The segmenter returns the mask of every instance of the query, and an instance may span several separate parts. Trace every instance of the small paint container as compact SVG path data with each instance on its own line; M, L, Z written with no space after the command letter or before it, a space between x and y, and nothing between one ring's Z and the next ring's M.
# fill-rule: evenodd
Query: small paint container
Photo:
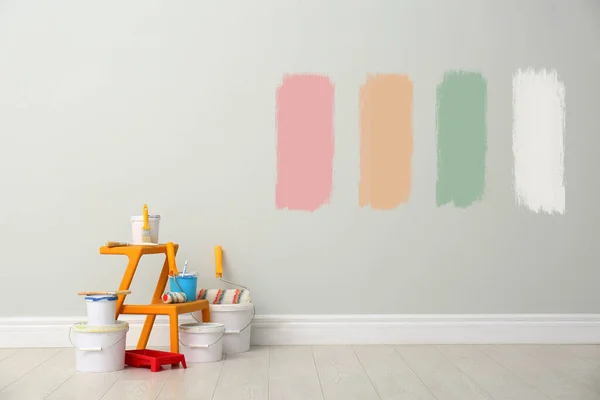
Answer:
M184 275L181 273L176 276L169 277L170 289L171 292L184 292L186 296L188 302L195 301L197 296L197 273L193 272L188 272Z
M143 216L132 216L130 219L132 231L132 244L143 244L142 241ZM161 217L160 215L148 215L148 223L150 230L150 235L152 243L158 244L159 232L160 223Z
M102 326L111 325L116 323L116 302L118 297L115 295L87 295L85 299L87 306L88 326Z

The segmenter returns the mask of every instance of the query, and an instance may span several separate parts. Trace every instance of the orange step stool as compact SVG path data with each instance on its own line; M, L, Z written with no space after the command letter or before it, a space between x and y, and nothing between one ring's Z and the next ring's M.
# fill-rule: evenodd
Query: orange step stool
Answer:
M123 314L147 315L137 346L138 350L145 349L157 315L169 315L170 329L170 352L179 353L178 321L178 315L202 310L202 322L210 322L209 304L207 300L199 300L183 303L163 304L161 297L165 290L169 275L178 273L174 259L179 246L176 244L172 244L174 250L170 258L168 254L168 246L164 244L146 246L142 245L133 245L112 247L104 246L100 247L100 254L111 255L124 255L128 257L128 264L118 290L129 290L140 260L143 255L152 254L165 254L165 260L150 304L136 305L124 304L126 295L119 295L116 306L116 318Z

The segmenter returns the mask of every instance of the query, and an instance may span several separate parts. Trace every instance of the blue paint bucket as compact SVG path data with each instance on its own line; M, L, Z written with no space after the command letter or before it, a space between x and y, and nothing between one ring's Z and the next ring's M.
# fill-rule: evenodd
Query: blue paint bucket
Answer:
M174 276L169 277L170 289L171 292L184 292L187 298L187 302L194 301L196 300L197 292L197 274L188 272L183 276L181 273L174 277Z

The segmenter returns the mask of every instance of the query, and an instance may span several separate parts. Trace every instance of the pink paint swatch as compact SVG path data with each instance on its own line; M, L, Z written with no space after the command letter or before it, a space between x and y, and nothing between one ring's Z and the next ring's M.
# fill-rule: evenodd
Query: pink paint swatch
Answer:
M276 203L278 209L314 211L324 204L329 203L332 187L334 143L333 117L334 107L334 86L328 77L315 75L292 75L284 77L282 84L278 87L276 95L277 111L277 170Z

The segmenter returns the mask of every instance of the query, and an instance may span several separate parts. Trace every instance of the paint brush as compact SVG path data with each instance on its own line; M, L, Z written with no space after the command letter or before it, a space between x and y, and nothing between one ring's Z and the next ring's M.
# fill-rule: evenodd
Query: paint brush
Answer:
M115 247L121 247L128 246L128 243L124 242L111 241L107 241L105 245L105 246L110 248Z
M148 208L146 204L144 204L143 209L143 217L142 238L142 243L152 243L151 235L151 231L149 225L148 218L149 220L148 212Z
M114 291L94 292L78 292L78 295L126 295L131 293L131 291L129 290L119 290L118 291Z
M141 245L148 246L156 246L159 244L153 243L148 243L136 244L124 242L111 241L107 241L105 245L106 247L111 248L116 247L137 246Z

